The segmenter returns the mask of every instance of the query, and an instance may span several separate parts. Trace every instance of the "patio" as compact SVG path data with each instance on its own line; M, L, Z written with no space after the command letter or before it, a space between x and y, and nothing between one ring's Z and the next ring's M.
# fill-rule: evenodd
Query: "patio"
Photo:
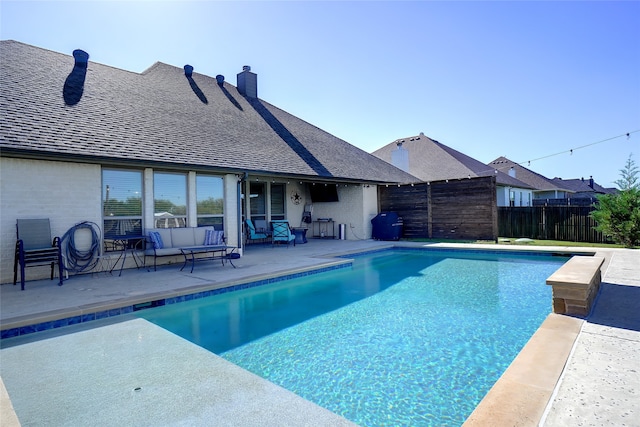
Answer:
M565 425L580 420L632 425L637 406L631 399L637 395L640 378L632 355L640 353L640 315L633 308L640 289L640 267L638 250L607 250L607 263L603 268L603 288L590 317L585 321L569 318L579 324L573 335L562 330L558 339L565 340L572 352L558 384L536 404L527 401L527 411L511 406L502 398L482 402L487 416L510 423L516 418L519 425L538 425L542 417L547 426ZM380 249L395 245L442 247L462 247L454 244L394 243L369 240L356 241L309 239L309 243L292 247L250 246L242 258L234 261L236 269L216 263L198 263L193 273L179 271L180 265L163 266L156 271L126 269L121 276L99 273L72 277L60 287L50 280L27 281L25 292L11 285L0 286L2 329L66 318L179 295L183 295L307 270L333 266L345 261L334 255ZM210 402L201 402L200 410L228 420L231 425L251 424L250 418L238 417L239 413L253 412L256 421L270 419L281 425L350 425L346 421L286 391L271 389L272 384L234 367L220 368L218 357L212 354L203 355L197 346L186 344L170 334L145 326L129 327L128 322L92 329L89 321L86 332L112 348L116 358L125 358L142 330L163 344L140 349L142 358L169 357L167 365L130 366L139 374L153 378L159 370L174 369L171 363L182 363L187 353L216 371L215 387L225 384L224 394L232 393L243 401L243 405L221 407ZM1 351L29 352L29 345L35 346L51 361L57 360L60 348L79 345L80 334L63 335L50 340L35 341L37 334L23 338L26 345L7 348ZM181 375L168 380L176 390L186 390L203 382L197 374L188 379ZM546 250L550 248L503 246L464 245L465 248ZM4 392L2 402L2 419L7 421L12 414L10 396ZM71 380L58 386L71 391L88 385ZM178 345L182 352L178 360L167 354L168 345ZM91 362L91 356L75 351L73 363ZM468 421L468 425L482 425L482 412ZM544 342L537 351L548 352L554 342ZM556 361L560 366L545 372L561 372L565 359ZM521 389L523 385L506 382L507 389ZM271 393L256 393L255 384ZM99 402L103 407L120 402ZM225 376L219 371L233 372L235 376ZM118 421L105 418L103 425ZM41 376L44 368L40 366L36 374ZM115 340L129 342L122 347ZM299 411L309 415L299 419ZM81 414L68 414L78 420ZM560 374L554 374L553 385ZM553 403L546 407L550 397ZM25 369L26 379L30 369Z

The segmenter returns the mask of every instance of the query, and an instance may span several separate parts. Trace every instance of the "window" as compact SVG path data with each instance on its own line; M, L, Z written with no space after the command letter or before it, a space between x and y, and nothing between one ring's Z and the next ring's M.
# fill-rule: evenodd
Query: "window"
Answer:
M208 226L212 225L219 229L223 229L223 204L224 196L223 179L220 177L197 174L196 179L197 218L197 226Z
M266 200L265 183L253 182L250 185L250 219L255 220L266 220Z
M154 228L167 228L186 227L187 195L186 174L154 172Z
M271 184L271 220L285 220L285 184Z
M103 235L106 240L116 236L129 235L142 235L142 171L103 169L102 174L103 226Z

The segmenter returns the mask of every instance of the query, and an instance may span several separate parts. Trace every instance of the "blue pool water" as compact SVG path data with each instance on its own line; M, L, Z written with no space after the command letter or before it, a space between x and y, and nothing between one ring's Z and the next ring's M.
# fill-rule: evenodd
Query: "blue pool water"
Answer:
M144 311L139 315L291 391L363 426L402 425L423 426L457 426L462 424L551 311L551 291L544 281L567 259L548 256L522 256L434 251L394 250L355 258L353 267Z

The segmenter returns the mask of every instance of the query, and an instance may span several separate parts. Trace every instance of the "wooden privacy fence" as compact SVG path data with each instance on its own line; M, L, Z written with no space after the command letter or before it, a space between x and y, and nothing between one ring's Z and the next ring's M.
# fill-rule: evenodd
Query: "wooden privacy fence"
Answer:
M496 240L498 236L496 190L495 176L485 177L386 187L379 187L379 211L384 212L397 212L403 219L403 232L402 237L407 238L468 239Z
M602 233L595 231L596 222L589 216L594 207L588 206L536 206L532 207L498 207L498 221L499 235L505 237L524 237L533 239L552 240L597 243L611 243Z

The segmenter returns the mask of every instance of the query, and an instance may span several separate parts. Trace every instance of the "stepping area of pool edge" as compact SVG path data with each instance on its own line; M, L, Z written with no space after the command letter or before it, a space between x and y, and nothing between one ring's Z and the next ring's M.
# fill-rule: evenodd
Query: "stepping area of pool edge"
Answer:
M52 425L212 425L239 426L258 425L298 426L309 425L354 426L351 422L237 366L173 334L142 319L137 319L4 349L2 355L2 378L22 423L29 425L45 420ZM24 364L31 367L27 370L23 369Z

